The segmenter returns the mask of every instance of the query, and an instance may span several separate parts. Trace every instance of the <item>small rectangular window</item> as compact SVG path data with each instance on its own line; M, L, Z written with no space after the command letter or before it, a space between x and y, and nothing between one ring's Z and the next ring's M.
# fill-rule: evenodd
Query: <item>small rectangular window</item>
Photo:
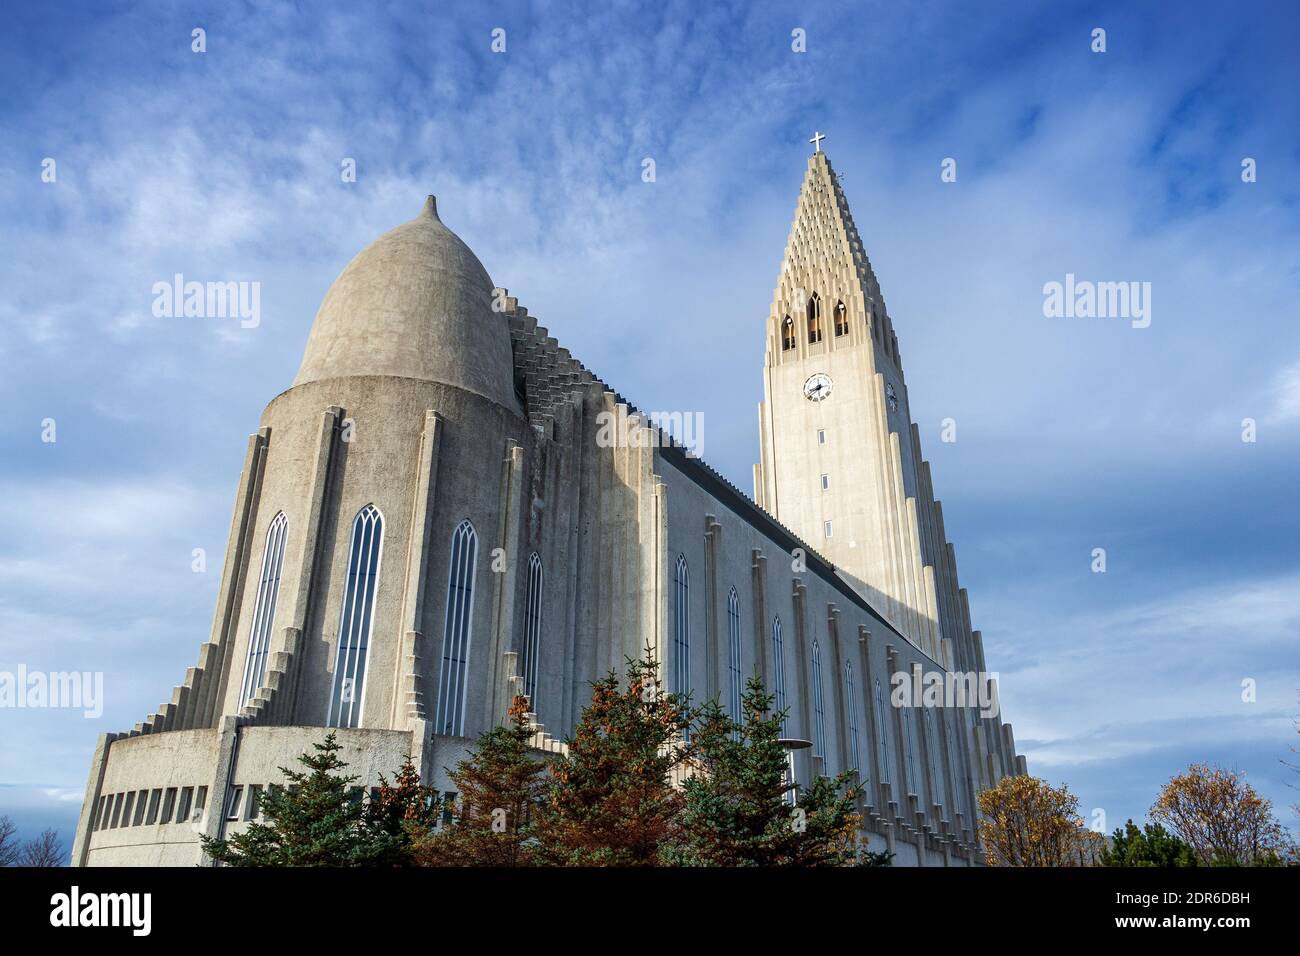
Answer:
M108 824L109 810L112 798L110 794L109 796L101 797L96 828L98 831L106 828Z
M824 521L824 533L825 537L830 538L832 535L832 521Z
M125 800L122 813L120 819L120 825L123 827L128 827L132 825L131 820L136 794L134 791L125 793Z
M137 795L135 814L132 825L136 826L143 825L145 814L147 808L148 790L140 790Z
M459 792L453 791L444 792L444 797L442 806L441 825L445 826L449 825L453 822L456 800Z
M196 821L202 817L205 806L207 790L207 786L202 786L197 788L194 805L192 819Z
M175 823L182 823L188 820L193 797L193 787L183 787L181 791L175 819Z
M229 821L238 821L240 808L242 802L243 790L243 786L236 786L231 788L230 794L226 809L226 819Z
M253 785L249 787L248 803L246 817L249 820L254 820L258 818L260 814L261 798L263 787L260 785Z
M162 813L159 823L164 824L172 822L172 816L175 808L178 792L176 787L167 788L164 799Z
M817 439L819 445L826 445L826 433L824 429L819 429L817 432Z
M821 488L824 491L829 490L829 474L823 474L820 476Z
M144 821L148 825L155 825L157 822L158 812L163 790L160 788L153 790L150 796L147 819Z
M120 823L120 816L125 793L117 793L114 799L111 819L110 824L110 828L117 828Z

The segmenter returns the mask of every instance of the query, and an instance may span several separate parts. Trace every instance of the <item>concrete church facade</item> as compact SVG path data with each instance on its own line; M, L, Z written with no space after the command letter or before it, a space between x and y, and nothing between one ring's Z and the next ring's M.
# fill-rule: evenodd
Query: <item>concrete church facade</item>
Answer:
M211 636L169 701L129 732L101 735L92 763L73 853L73 865L193 865L203 861L198 837L231 834L257 816L259 795L331 726L351 770L371 786L410 753L427 782L449 791L445 773L520 693L531 700L539 751L559 752L588 697L588 683L650 646L670 687L735 708L743 679L757 671L789 712L792 766L798 780L859 768L865 843L894 851L896 865L976 865L976 793L1023 768L1009 726L976 706L892 706L891 676L987 671L906 402L896 337L836 176L821 149L810 158L768 323L760 454L753 500L657 429L561 347L505 289L496 288L472 251L440 222L432 196L418 217L378 238L345 268L323 299L294 385L269 403L244 457Z

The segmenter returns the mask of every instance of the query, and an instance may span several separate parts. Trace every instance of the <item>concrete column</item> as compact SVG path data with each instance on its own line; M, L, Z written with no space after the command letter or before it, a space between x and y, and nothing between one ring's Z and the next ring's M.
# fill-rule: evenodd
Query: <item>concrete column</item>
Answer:
M505 571L493 573L491 638L487 662L487 691L481 729L488 730L504 721L509 702L500 698L503 677L501 670L505 652L511 649L511 632L514 623L515 585L521 572L526 574L526 561L520 551L522 509L527 506L524 476L524 451L516 441L508 440L503 461L498 508L499 520L497 544L505 555Z
M118 738L118 734L100 734L93 754L86 788L70 858L70 866L81 867L86 865L96 815L102 788L104 775L112 741Z
M417 480L412 499L412 515L406 560L401 622L399 628L400 651L397 656L393 698L390 713L390 727L400 729L424 714L421 665L422 638L429 559L429 544L432 531L442 420L437 411L426 409L418 454Z
M289 725L299 722L312 723L323 720L323 715L311 715L310 720L299 713L298 703L301 696L301 683L308 643L304 638L307 632L311 603L315 593L316 571L321 561L321 532L324 520L328 489L335 460L338 434L343 412L341 408L333 405L322 413L318 427L305 525L299 549L297 580L289 592L289 623L283 631L284 645L295 649L290 665L290 674L284 706L277 706L277 721Z
M205 671L197 726L211 726L220 709L229 675L230 664L247 566L249 548L270 432L264 428L249 438L244 465L237 492L216 606L210 641L217 649L214 669Z

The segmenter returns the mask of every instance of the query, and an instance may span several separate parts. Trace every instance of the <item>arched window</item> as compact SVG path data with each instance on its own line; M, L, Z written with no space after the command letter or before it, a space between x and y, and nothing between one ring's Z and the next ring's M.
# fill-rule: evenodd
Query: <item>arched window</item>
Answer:
M539 713L537 693L542 611L542 592L543 580L542 563L538 552L533 552L529 558L528 567L524 635L520 671L524 684L524 693L528 696L532 713Z
M339 626L333 687L327 724L336 727L360 727L369 640L372 627L377 581L381 560L383 522L382 515L372 503L359 510L353 522L347 575L344 582L345 590Z
M930 802L937 805L940 801L940 795L943 791L937 756L938 741L934 731L931 712L928 708L923 711L925 744L930 772L930 779L931 793Z
M883 697L880 682L876 679L874 689L874 694L876 709L876 727L882 776L882 782L887 783L891 781L891 773L890 752L888 736L889 733Z
M260 687L264 677L278 594L287 530L287 518L281 511L272 519L266 534L259 585L250 632L246 662L239 699L241 707L249 702Z
M467 518L459 524L452 536L437 720L435 725L439 734L463 736L467 695L468 665L472 634L473 588L477 551L477 534Z
M684 695L690 693L690 631L689 608L689 580L687 562L683 554L679 554L675 567L674 596L674 656L673 665L674 683L673 692Z
M821 311L821 302L818 294L814 292L808 301L807 306L808 342L814 344L822 340Z
M854 674L852 661L845 661L845 677L846 709L849 733L849 755L852 762L852 767L858 771L860 779L864 777L860 749L859 722L859 703L856 695Z
M773 659L773 673L775 708L778 713L785 711L787 707L783 641L781 624L779 616L773 618L772 629ZM783 737L788 735L788 716L783 716L781 726L781 733Z
M822 758L823 775L829 776L829 762L826 749L826 738L821 659L819 643L815 638L812 644L812 683L815 724L815 755Z
M790 316L786 315L783 320L781 328L782 330L782 351L795 349L796 343L796 339L794 322Z
M739 724L743 718L741 713L743 692L742 667L741 629L739 599L736 587L731 587L728 597L729 652L728 659L730 699L730 718Z
M843 301L837 301L834 312L834 333L837 338L848 333L848 325L847 310Z

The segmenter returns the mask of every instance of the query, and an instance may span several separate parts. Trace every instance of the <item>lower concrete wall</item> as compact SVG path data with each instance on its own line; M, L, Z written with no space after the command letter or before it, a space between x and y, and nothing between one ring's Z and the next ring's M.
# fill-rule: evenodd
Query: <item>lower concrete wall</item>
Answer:
M303 770L297 758L325 739L328 728L240 726L228 719L221 728L165 732L109 740L99 785L83 810L82 830L88 835L75 862L90 866L190 866L203 864L200 837L229 835L248 825L252 788L286 783L280 767ZM391 780L412 748L413 735L407 731L338 728L339 756L349 766L342 772L358 776L357 785L368 788L378 785L380 773ZM242 788L236 820L226 819L233 788Z

